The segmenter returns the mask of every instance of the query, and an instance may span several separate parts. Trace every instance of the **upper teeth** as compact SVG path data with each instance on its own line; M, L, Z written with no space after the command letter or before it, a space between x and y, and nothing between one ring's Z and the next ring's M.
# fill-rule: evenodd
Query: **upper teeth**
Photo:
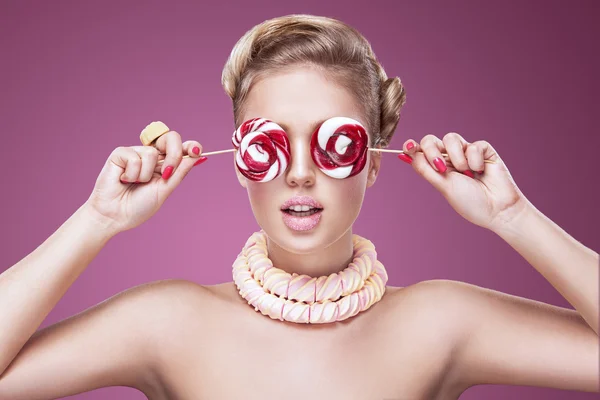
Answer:
M295 205L291 206L287 209L299 212L304 211L308 211L314 208L314 207L306 205Z

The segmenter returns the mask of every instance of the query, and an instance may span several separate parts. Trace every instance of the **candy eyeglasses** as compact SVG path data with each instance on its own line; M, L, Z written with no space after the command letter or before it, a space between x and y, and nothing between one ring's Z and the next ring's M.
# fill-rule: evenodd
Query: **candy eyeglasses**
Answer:
M280 176L286 170L290 160L290 144L286 133L277 123L265 118L253 118L242 123L239 128L234 131L232 137L233 149L224 150L202 153L202 157L229 152L236 152L236 165L241 174L250 180L258 182L268 182ZM321 171L332 178L343 179L353 176L361 172L367 162L367 150L372 151L398 153L404 153L404 151L372 148L368 148L368 136L365 128L360 122L348 117L333 117L320 124L312 134L310 146L310 153L313 160ZM490 160L484 161L488 163L494 163ZM146 129L152 128L151 123ZM158 164L165 162L161 159ZM187 154L184 158L190 158ZM165 125L161 123L164 129Z

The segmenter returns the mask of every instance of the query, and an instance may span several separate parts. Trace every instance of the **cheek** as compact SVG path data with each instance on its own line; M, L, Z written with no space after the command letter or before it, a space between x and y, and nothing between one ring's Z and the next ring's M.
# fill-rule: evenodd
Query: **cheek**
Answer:
M275 202L278 200L276 187L270 182L256 182L248 181L247 185L247 189L250 202L252 207L254 211L265 210L273 207Z
M366 184L366 173L365 175L362 170L361 173L353 177L342 180L336 181L332 189L335 193L330 198L329 205L342 205L342 207L337 208L342 212L356 214L360 208L364 197Z

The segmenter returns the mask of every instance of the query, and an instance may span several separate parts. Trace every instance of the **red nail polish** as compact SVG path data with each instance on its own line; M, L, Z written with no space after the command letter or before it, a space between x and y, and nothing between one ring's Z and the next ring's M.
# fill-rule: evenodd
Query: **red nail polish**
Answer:
M405 154L400 154L399 153L397 157L401 160L409 164L412 164L413 160L412 157L409 156Z
M444 173L447 169L447 168L443 161L438 157L436 157L433 161L434 164L437 168L440 173Z
M207 160L209 158L204 156L202 157L201 157L192 165L195 166L201 164Z
M474 178L474 175L472 171L468 170L464 171L463 174L464 174L470 177L470 178Z
M406 147L407 147L407 150L411 150L414 146L415 145L411 142L409 142Z
M479 174L483 174L484 172L484 170L480 171L478 171Z
M162 178L166 180L167 179L170 177L173 171L173 167L171 166L167 166L162 175Z
M194 154L198 155L200 152L200 150L196 145L192 150Z

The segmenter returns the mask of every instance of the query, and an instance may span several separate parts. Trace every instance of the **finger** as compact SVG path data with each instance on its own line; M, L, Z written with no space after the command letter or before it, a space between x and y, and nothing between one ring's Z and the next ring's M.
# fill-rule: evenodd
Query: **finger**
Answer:
M129 183L134 182L137 178L142 165L142 161L137 153L132 148L121 146L112 151L104 167L108 170L107 178L114 182L118 180L124 183Z
M481 141L477 141L469 144L465 152L468 162L470 170L476 171L483 174L484 168L484 159L483 155L484 151L484 146Z
M132 146L131 148L136 152L142 161L142 165L138 177L132 182L136 183L140 183L149 182L152 178L155 172L159 156L159 150L152 146Z
M189 155L187 156L198 158L202 154L203 148L201 144L197 141L189 140L191 141L187 141L182 144L182 149L183 155Z
M473 147L477 150L470 150L469 154L476 153L473 157L473 164L471 164L471 158L472 157L468 156L470 165L472 165L472 169L477 171L482 174L485 170L486 166L484 160L490 160L497 164L503 163L502 162L501 158L491 144L484 140L480 140L473 143L468 147Z
M404 150L405 154L410 155L412 156L417 150L418 143L414 140L413 139L409 139L404 143L403 148L403 152Z
M427 161L431 167L436 171L443 174L448 168L446 163L442 156L442 152L445 152L444 144L441 140L432 134L428 134L421 140L420 147L424 154Z
M155 146L159 151L165 155L165 160L161 167L161 175L163 179L169 179L169 178L181 163L182 157L182 143L180 134L175 131L170 131L158 138Z
M182 160L183 156L187 156L192 157L196 159L200 158L202 156L203 148L201 144L197 141L190 140L182 143ZM162 176L162 166L164 164L159 164L155 166L154 172ZM165 155L158 155L158 161L162 161L166 159Z
M402 147L403 151L403 153L398 154L398 158L406 163L411 164L412 164L413 160L411 154L414 154L416 150L416 145L417 145L415 141L411 139L410 139L406 141Z
M171 194L187 175L194 167L196 165L208 159L207 157L201 156L199 159L190 157L182 160L179 166L175 171L170 178L161 182L160 183L165 185L166 189L163 193L165 197Z
M456 132L450 132L445 135L442 140L443 145L449 158L452 165L457 171L464 173L465 171L470 172L470 168L465 152L467 148L469 143Z
M443 192L443 187L444 189L446 179L445 175L438 172L432 167L424 152L420 143L415 142L413 147L408 151L412 159L412 165L414 170L437 189ZM421 143L423 143L422 139Z

